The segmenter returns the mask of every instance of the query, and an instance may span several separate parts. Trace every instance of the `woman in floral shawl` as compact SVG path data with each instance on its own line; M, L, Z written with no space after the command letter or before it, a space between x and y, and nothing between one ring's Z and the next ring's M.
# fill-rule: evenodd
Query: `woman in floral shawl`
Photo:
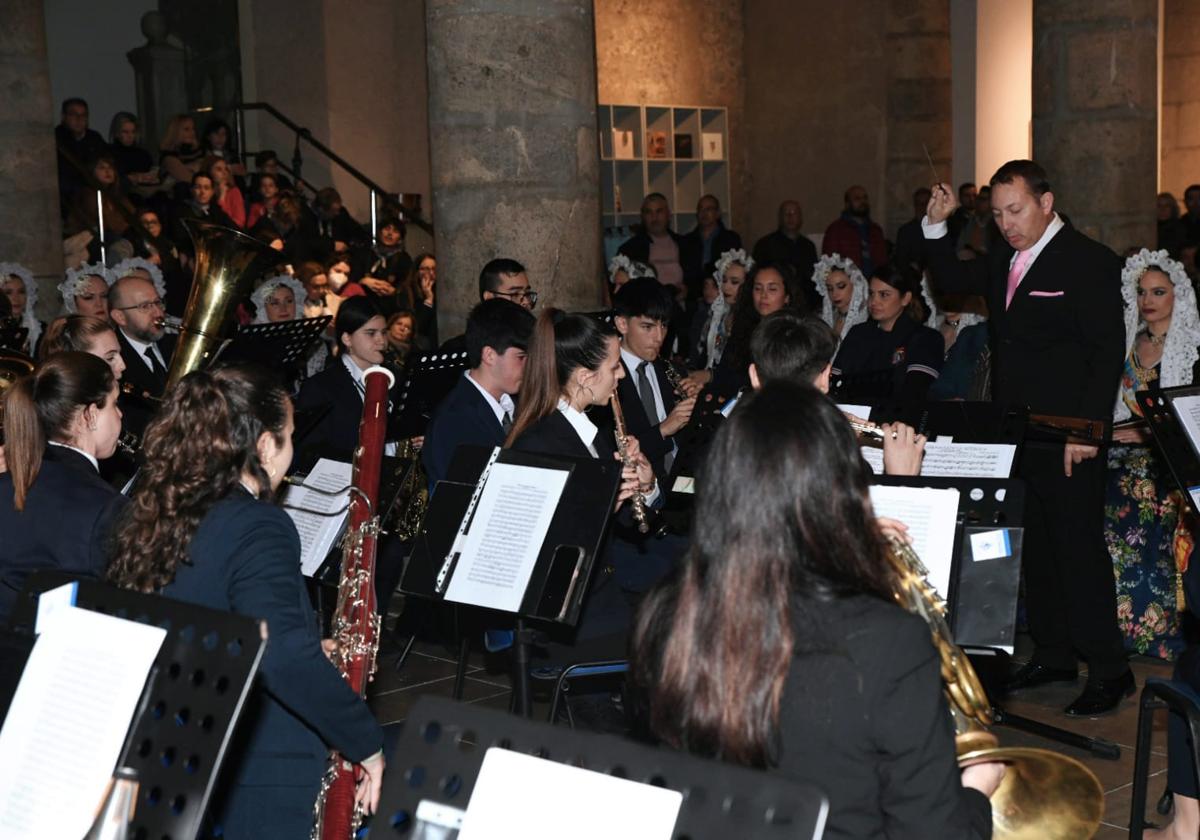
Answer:
M1167 252L1142 250L1127 260L1122 275L1122 294L1125 302L1126 352L1123 374L1114 409L1113 446L1109 449L1105 525L1106 540L1113 560L1117 590L1119 623L1129 651L1174 660L1185 646L1180 631L1180 612L1184 607L1181 582L1192 552L1196 525L1179 490L1144 428L1122 424L1142 417L1135 396L1138 391L1193 384L1196 380L1200 324L1194 290L1181 264L1169 258Z

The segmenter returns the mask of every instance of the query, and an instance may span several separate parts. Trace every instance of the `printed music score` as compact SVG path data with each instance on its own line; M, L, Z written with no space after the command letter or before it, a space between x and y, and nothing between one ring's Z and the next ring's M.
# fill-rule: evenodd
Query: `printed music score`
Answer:
M352 478L352 464L321 458L303 480L304 484L329 492L347 489L336 496L315 492L300 486L288 485L283 502L283 506L295 525L301 541L301 570L304 575L311 576L317 572L328 555L342 530L348 518L349 488Z
M1178 419L1180 424L1187 436L1195 453L1200 457L1200 396L1176 396L1170 400L1170 405Z
M540 551L570 474L569 470L498 463L492 465L472 517L445 595L446 600L510 612L518 612Z
M957 489L880 485L870 485L870 496L876 515L898 520L907 526L913 549L928 571L928 580L945 602L948 598L952 571L958 508L960 494Z
M945 443L930 441L926 445L920 476L932 477L1010 478L1016 449L1013 444ZM860 447L863 457L877 475L884 474L882 449L869 447Z

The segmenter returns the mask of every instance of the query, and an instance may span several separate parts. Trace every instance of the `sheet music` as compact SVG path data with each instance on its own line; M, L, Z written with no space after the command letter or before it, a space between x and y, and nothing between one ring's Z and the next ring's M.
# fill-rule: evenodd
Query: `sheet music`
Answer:
M838 403L837 406L844 414L849 414L863 421L869 421L869 419L872 407L867 405L845 404Z
M925 453L920 475L930 477L1010 478L1016 447L1010 444L946 443L931 441L926 444ZM877 475L884 474L882 449L870 447L860 447L863 457Z
M0 837L57 838L83 838L94 821L120 753L147 676L166 634L164 629L69 606L56 610L34 645L0 735Z
M683 797L680 792L494 747L485 754L468 806L458 840L492 840L496 838L521 838L525 840L558 840L568 834L575 840L608 840L623 837L645 840L667 840L672 837Z
M518 612L536 561L569 475L569 470L531 467L497 462L492 466L462 547L462 551L447 588L445 599L510 612Z
M1200 457L1200 396L1181 396L1170 399L1170 405L1188 437L1194 452Z
M349 489L335 496L313 492L303 487L289 485L282 504L295 525L301 541L301 567L303 575L310 576L316 573L334 545L348 517ZM347 488L352 478L352 464L321 458L303 481L308 485L331 492ZM329 515L333 510L341 513Z
M956 522L960 495L957 489L949 488L945 489L883 485L870 485L870 496L876 515L898 520L907 526L913 549L928 570L928 579L943 599L947 600L951 578Z

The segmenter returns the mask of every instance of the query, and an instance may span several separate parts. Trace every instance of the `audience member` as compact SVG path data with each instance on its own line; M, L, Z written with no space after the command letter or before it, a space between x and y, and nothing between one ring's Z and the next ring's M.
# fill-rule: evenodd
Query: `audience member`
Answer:
M197 140L195 123L191 115L179 114L170 119L160 142L160 168L171 179L172 195L176 201L188 201L193 176L201 171L205 155Z
M313 213L302 218L301 223L302 235L309 253L314 259L326 260L334 254L344 254L353 247L366 243L369 238L362 226L352 219L344 207L340 194L333 188L327 187L318 191L313 202Z
M215 202L230 219L237 228L245 228L247 221L247 211L244 198L234 179L230 164L224 159L217 157L211 157L206 160L206 170L213 184L215 193L214 198Z
M914 191L912 195L913 217L898 228L896 235L895 251L893 257L894 264L903 270L923 271L926 263L924 237L921 228L921 220L932 194L930 188L922 187Z
M840 217L829 225L825 233L821 250L823 254L840 254L849 258L869 277L877 267L883 267L887 260L887 249L883 232L879 225L871 220L869 198L864 187L856 185L847 189L844 195L844 210Z
M786 263L791 265L797 278L810 278L818 256L815 245L803 232L803 214L799 202L789 199L781 203L778 212L778 226L776 230L760 238L754 247L753 258L756 263ZM807 307L813 311L819 307L821 301L812 288L802 289Z
M1158 194L1156 201L1157 227L1157 249L1166 250L1172 258L1178 259L1183 248L1187 241L1187 227L1180 216L1180 211L1178 202L1170 192L1163 192Z
M655 269L659 282L674 287L676 295L682 295L687 289L689 270L683 263L688 255L683 238L670 228L671 212L667 198L660 193L654 192L646 196L641 207L641 228L620 246L619 252L632 260L652 265ZM695 294L699 295L699 266L690 267L697 280Z
M959 207L948 222L951 236L957 239L961 232L971 220L975 209L975 201L977 197L977 188L973 182L964 182L958 187Z
M687 278L689 297L696 298L700 296L698 285L704 276L710 275L716 260L725 252L741 248L742 242L739 234L726 228L723 222L720 202L714 195L706 194L699 199L696 210L697 224L693 230L682 237L682 245L686 252L681 254L681 263L691 268L694 274Z
M9 303L13 318L18 320L19 325L27 330L27 338L19 350L29 356L35 356L39 339L45 325L37 319L35 312L38 296L37 284L31 271L16 263L0 263L0 287Z
M1186 242L1190 244L1200 244L1200 184L1192 184L1185 189L1184 200L1186 211L1180 220L1184 223Z
M404 243L406 228L403 221L395 216L384 216L379 224L376 244L360 251L361 276L359 281L370 295L375 296L382 309L390 314L399 306L396 299L397 291L407 278L412 267L412 259L405 250Z
M77 190L70 200L63 232L68 237L86 231L92 235L88 248L90 259L100 259L102 244L111 251L116 246L118 255L133 256L133 244L122 241L130 227L130 221L135 215L133 204L124 193L114 159L108 151L89 162L89 173L95 184L99 188L101 207L97 207L97 191L89 184Z
M957 256L961 260L968 260L986 256L989 252L1001 239L1001 235L993 217L990 200L991 196L991 188L985 185L976 192L973 201L973 211L960 219L956 243Z
M174 244L181 255L190 259L194 254L194 245L190 235L182 223L186 220L192 220L211 223L231 227L237 227L233 221L216 202L214 179L206 172L199 172L192 176L190 196L188 200L177 205L175 211L175 227L173 235Z
M139 124L136 116L130 112L120 111L115 114L110 125L110 149L119 175L126 183L128 192L144 197L152 194L162 185L158 168L150 152L140 145Z
M61 211L64 219L67 213L68 202L76 191L87 185L86 168L90 162L107 151L108 147L103 138L95 131L89 128L89 108L86 101L76 96L63 101L61 108L61 122L55 129L57 152L57 163Z
M395 298L400 308L411 311L415 319L416 332L433 347L437 346L438 331L436 307L437 264L436 257L432 254L427 253L421 255L411 266L405 277L400 279Z
M255 154L255 161L256 173L251 176L251 194L259 199L263 197L258 185L262 176L269 175L275 179L276 184L280 190L293 191L295 188L291 180L280 170L277 153L272 150L264 150Z
M220 158L228 164L233 175L243 176L247 173L241 161L237 150L232 147L230 140L230 130L228 125L223 119L213 117L205 123L201 140L202 149L206 156Z

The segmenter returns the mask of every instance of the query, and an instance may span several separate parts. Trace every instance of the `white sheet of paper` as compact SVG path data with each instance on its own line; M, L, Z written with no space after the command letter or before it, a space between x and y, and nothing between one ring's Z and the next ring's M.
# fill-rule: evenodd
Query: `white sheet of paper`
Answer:
M1183 396L1171 399L1171 405L1191 443L1192 447L1196 454L1200 457L1200 396Z
M866 405L844 404L837 404L837 406L843 413L851 415L863 421L868 421L872 407Z
M677 476L672 487L672 492L690 494L695 494L695 478L687 476Z
M956 522L960 491L952 488L947 489L882 485L870 485L870 496L876 515L898 520L907 526L914 550L928 571L928 579L943 599L947 598L951 576Z
M622 837L643 840L668 840L672 835L682 801L682 793L499 748L490 748L484 757L458 840L494 840L519 837L523 840L559 840L568 835L574 840L611 840Z
M38 598L38 604L35 622L35 633L40 634L45 631L56 614L61 610L73 608L77 598L78 582L72 582L44 592Z
M492 466L480 498L445 595L446 600L510 612L518 612L539 553L566 483L570 471L497 463Z
M0 735L0 837L83 838L95 818L122 747L148 673L166 634L164 629L73 607L57 608L34 645Z
M1010 478L1016 448L1013 444L951 443L929 442L926 446L920 475L928 477L953 477ZM876 474L883 474L883 454L881 449L870 447L860 447L863 457Z
M297 530L301 543L301 569L303 574L310 576L316 573L337 539L348 516L348 508L335 515L321 515L346 508L349 501L349 490L335 496L313 492L303 487L288 485L283 503ZM321 458L305 479L304 483L326 491L337 491L349 485L352 477L352 464Z

